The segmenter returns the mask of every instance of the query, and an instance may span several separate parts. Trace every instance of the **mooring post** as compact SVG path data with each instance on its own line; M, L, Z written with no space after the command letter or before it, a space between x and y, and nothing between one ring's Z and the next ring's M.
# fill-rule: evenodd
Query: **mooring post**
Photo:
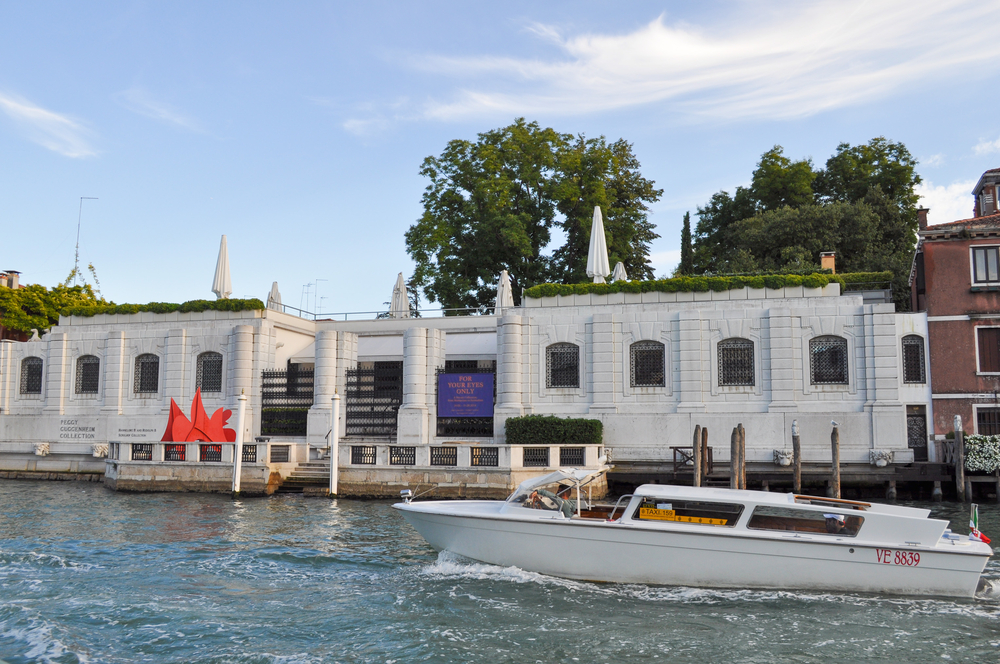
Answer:
M957 496L960 502L965 502L966 498L965 488L964 465L964 436L961 415L954 415L953 424L955 451L955 476Z
M839 426L834 422L831 435L832 455L832 471L831 486L832 498L841 499L840 457L840 445Z
M234 468L232 486L232 495L235 497L239 496L241 488L242 455L243 445L243 433L245 417L245 408L247 399L243 390L238 398L239 403L238 410L236 438L234 448Z
M693 477L693 487L701 487L702 462L701 457L702 448L701 443L702 433L702 429L700 425L696 425L694 429L693 440L693 467L694 472Z
M933 481L933 487L931 497L932 501L939 502L943 501L943 494L941 481Z
M741 422L738 424L739 444L739 460L740 464L739 469L739 488L744 490L747 488L746 479L746 439L745 430Z
M702 467L702 481L707 483L707 477L709 473L708 429L708 428L707 427L702 427L701 441L702 457L701 455Z
M887 490L886 496L887 500L894 502L897 498L896 480L889 480Z
M802 490L801 477L802 458L801 457L801 447L799 429L797 420L793 420L792 425L793 469L793 490L795 494L801 494Z
M734 427L731 436L730 469L731 476L730 479L730 489L737 489L739 480L738 471L738 455L738 435L739 437L738 429Z
M338 491L339 457L339 430L340 408L340 395L335 391L332 400L331 431L330 434L330 462L329 497L336 497Z

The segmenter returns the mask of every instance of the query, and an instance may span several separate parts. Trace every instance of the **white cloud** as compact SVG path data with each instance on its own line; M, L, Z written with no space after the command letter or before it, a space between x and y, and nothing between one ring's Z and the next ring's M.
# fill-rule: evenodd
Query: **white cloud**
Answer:
M148 91L140 87L134 87L127 90L120 92L115 96L125 108L145 117L172 125L186 130L198 132L204 131L199 122L166 103L153 98Z
M945 160L945 156L939 153L927 157L923 157L919 159L919 163L924 166L929 167L934 167L943 164Z
M448 99L429 101L420 111L425 118L445 120L482 116L591 113L645 104L664 104L665 109L726 118L781 118L800 117L873 100L950 73L987 69L1000 55L1000 41L988 30L969 30L969 26L997 23L995 4L960 0L896 0L874 3L828 0L823 2L737 5L716 23L699 25L668 21L662 16L631 33L565 35L557 26L529 25L527 31L558 49L554 57L529 59L512 56L407 56L404 63L435 75L464 79Z
M974 147L975 154L979 155L1000 152L1000 137L996 141L982 141Z
M925 181L916 187L916 192L920 198L920 205L929 208L928 219L928 224L932 225L967 219L973 216L973 199L971 192L977 180L960 181L949 185L934 186L930 181Z
M24 131L28 139L48 149L68 157L79 158L93 156L97 154L87 139L91 132L77 121L68 116L40 107L18 96L0 93L0 109Z

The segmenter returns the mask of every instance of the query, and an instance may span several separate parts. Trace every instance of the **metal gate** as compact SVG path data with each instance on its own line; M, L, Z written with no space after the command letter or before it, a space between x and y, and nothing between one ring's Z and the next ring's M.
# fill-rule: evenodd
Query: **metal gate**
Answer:
M314 370L297 369L295 365L289 365L288 370L263 370L262 378L261 435L284 436L305 436L307 432L307 423L308 411L313 404L314 388Z
M395 437L397 430L397 414L403 398L403 362L399 361L373 362L373 368L359 368L346 370L345 406L346 436L384 436Z
M914 456L914 461L928 461L928 440L926 414L924 407L915 407L911 406L907 408L907 439L908 447L913 450Z

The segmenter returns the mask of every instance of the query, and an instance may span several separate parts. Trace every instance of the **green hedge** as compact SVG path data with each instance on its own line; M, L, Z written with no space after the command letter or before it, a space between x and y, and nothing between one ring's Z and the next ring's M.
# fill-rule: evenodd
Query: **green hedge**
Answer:
M839 275L845 284L856 283L889 282L893 280L893 273L889 271L881 272L868 272L850 273Z
M540 284L525 290L524 295L530 298L539 298L560 295L659 292L690 292L723 291L746 288L766 288L776 289L788 286L803 286L809 288L819 288L833 282L840 283L843 288L845 281L842 275L837 275L813 273L808 275L780 274L753 276L707 277L678 277L666 279L646 281L623 281L601 284L590 283L574 284Z
M154 302L142 305L134 304L83 306L67 307L60 312L65 316L81 316L88 317L103 314L134 314L142 312L157 313L219 311L238 311L261 310L265 309L265 305L259 298L245 299L195 300L185 302L181 304L174 303Z
M530 415L522 417L508 419L505 424L506 442L510 445L602 445L603 433L603 423L598 420L574 418L560 418L553 416Z

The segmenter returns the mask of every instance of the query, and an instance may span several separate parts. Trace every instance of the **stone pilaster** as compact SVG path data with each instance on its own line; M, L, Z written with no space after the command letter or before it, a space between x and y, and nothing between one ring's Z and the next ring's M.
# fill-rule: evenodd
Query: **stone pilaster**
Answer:
M107 338L104 363L103 398L102 415L121 415L122 411L124 394L123 377L126 361L125 332L116 330L108 333Z
M163 406L165 413L169 408L170 399L173 398L186 412L189 408L190 399L185 393L187 375L186 371L189 360L187 350L187 332L183 329L172 329L168 331L163 361L164 365L164 392ZM190 396L193 397L193 390Z
M238 407L238 397L244 390L247 395L253 394L252 388L253 360L253 349L254 327L247 325L241 325L233 328L231 335L231 377L229 395L229 407L236 414Z
M325 447L328 443L327 435L331 426L332 397L336 386L338 333L334 330L321 330L316 334L314 368L314 395L313 404L308 413L307 428L307 440L312 447Z
M403 400L398 412L397 428L397 439L401 445L420 445L429 443L429 429L427 399L427 376L428 328L410 328L404 332Z
M523 317L513 314L505 314L498 323L497 336L497 401L494 411L494 440L501 444L505 444L505 423L508 418L523 416L524 412L522 404L522 375L524 360Z
M616 399L618 375L615 365L616 346L619 340L616 331L618 323L614 314L594 314L592 322L591 366L585 368L585 376L590 385L592 401L589 411L593 413L617 413Z
M793 334L791 312L787 309L770 309L768 313L768 342L770 355L770 382L771 400L768 406L769 412L794 412L799 408L795 400L796 390L795 344L799 343ZM762 367L763 373L767 372L767 367Z
M702 340L702 326L701 311L682 311L679 316L678 325L678 334L680 389L679 402L677 408L678 412L701 412L706 410L706 385L704 371L708 359L705 355Z
M50 332L48 336L48 351L43 357L44 364L43 368L46 378L43 388L44 392L44 412L62 415L65 411L65 404L68 394L69 387L67 377L73 374L67 370L67 365L72 359L68 357L67 334L63 332Z

